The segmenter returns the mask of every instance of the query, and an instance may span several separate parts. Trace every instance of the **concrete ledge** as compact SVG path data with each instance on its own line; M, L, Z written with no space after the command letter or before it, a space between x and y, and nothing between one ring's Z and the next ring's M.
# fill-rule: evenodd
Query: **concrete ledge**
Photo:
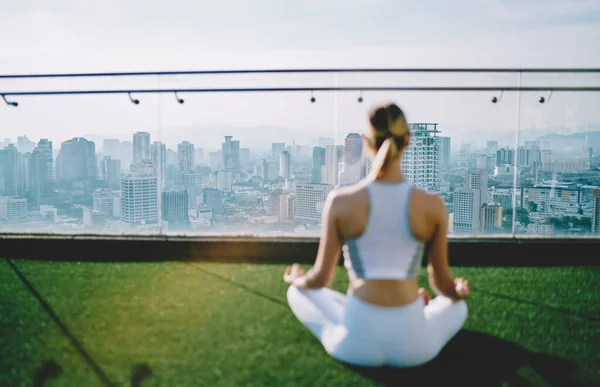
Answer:
M39 260L117 262L142 262L146 261L195 260L227 262L284 263L296 262L309 264L314 262L318 247L318 238L295 237L227 236L207 236L203 237L119 235L112 236L96 235L50 235L28 234L0 234L0 258L13 258ZM451 264L457 266L559 266L600 265L600 238L514 238L510 237L449 238L449 252Z

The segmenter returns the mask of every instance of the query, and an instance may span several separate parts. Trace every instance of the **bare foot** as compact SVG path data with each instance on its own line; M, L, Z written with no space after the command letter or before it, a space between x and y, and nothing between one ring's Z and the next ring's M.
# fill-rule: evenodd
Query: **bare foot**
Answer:
M419 297L422 297L425 305L429 305L428 304L431 298L428 292L425 288L419 288L418 293Z

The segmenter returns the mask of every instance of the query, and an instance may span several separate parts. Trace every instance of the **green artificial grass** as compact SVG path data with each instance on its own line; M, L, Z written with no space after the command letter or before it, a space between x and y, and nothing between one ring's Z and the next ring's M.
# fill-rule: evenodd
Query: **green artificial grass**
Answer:
M467 277L471 283L470 314L465 327L433 363L411 370L385 369L364 369L346 366L331 359L307 330L299 324L287 306L285 296L286 286L282 280L283 265L194 263L75 263L12 260L14 264L47 303L68 332L64 333L5 261L0 260L0 385L32 385L33 376L45 370L48 386L104 385L103 375L115 385L166 386L219 386L440 385L600 385L600 292L596 292L600 268L454 268L454 275ZM340 267L333 287L344 292L348 277ZM63 369L60 374L52 376L53 367ZM422 272L421 281L426 286L426 275Z

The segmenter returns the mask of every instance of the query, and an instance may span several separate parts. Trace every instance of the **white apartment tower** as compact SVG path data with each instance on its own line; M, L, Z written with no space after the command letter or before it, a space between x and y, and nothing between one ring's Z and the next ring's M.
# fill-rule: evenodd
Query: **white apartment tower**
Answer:
M467 172L466 184L466 188L470 188L479 190L480 194L481 204L486 204L488 201L488 172L483 169L472 169Z
M413 123L409 125L411 136L410 144L404 152L402 163L402 171L405 177L416 187L429 192L438 192L440 180L439 174L440 168L440 145L437 138L437 123Z
M295 218L298 223L320 223L324 204L329 193L334 187L332 184L297 184L296 187L295 212Z
M453 195L453 231L456 233L465 233L474 234L480 232L480 209L481 205L480 194L480 189L464 188L454 190Z
M158 223L159 219L157 178L154 176L127 176L122 178L121 185L121 220L126 223L133 225L148 224L153 224Z

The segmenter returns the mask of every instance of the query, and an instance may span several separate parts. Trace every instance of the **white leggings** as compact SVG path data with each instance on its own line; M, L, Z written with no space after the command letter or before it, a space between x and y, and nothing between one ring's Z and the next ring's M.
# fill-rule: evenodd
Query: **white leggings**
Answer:
M467 305L465 301L454 302L447 297L439 296L430 301L426 307L421 296L413 303L399 307L383 307L370 304L351 295L348 296L328 288L314 289L301 289L290 285L287 294L288 302L294 314L321 342L325 349L333 358L346 363L362 366L380 366L409 367L423 364L433 359L456 333L461 329L467 317Z

